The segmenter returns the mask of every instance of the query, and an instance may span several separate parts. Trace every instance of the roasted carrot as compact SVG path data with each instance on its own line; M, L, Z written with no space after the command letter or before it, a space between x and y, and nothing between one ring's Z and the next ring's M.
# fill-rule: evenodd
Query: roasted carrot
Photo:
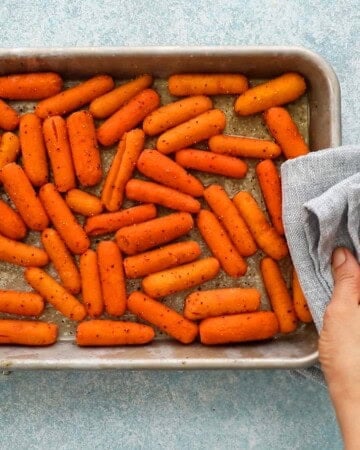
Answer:
M80 257L79 265L81 277L82 294L82 298L87 310L88 314L91 318L99 317L103 312L103 300L97 254L97 253L90 249L83 253Z
M291 296L285 282L278 265L273 259L266 257L260 261L260 268L265 288L269 298L272 307L277 317L281 333L289 333L293 331L297 328L297 320Z
M76 343L80 346L109 346L132 345L137 345L146 344L152 341L155 336L154 330L149 326L142 324L131 322L104 320L89 320L78 325L76 333Z
M212 257L202 259L186 264L145 276L142 281L142 287L145 293L151 297L158 298L166 296L183 290L188 289L203 283L216 277L219 271L219 263L217 259Z
M117 243L122 251L129 255L140 253L159 245L167 243L185 234L193 228L193 221L192 217L189 213L181 212L177 212L158 218L144 222L121 228L115 235Z
M80 254L86 251L90 244L89 239L80 224L78 223L64 200L53 184L49 183L41 187L39 194L40 198L53 225L60 235L69 249L76 254Z
M92 216L97 215L101 213L103 209L102 203L100 199L94 195L88 193L79 189L72 189L67 192L66 197L66 202L72 211L85 216Z
M113 88L114 84L113 80L110 76L104 75L99 75L61 92L56 95L39 102L36 107L35 112L39 117L44 119L50 116L64 115L82 107L98 97L104 94Z
M45 346L50 345L56 342L58 332L58 328L56 324L39 321L30 321L18 320L2 319L0 322L0 344L12 344L32 346Z
M42 297L36 293L32 292L17 291L11 290L0 290L0 312L4 313L21 315L26 316L38 316L43 313L44 307L44 301Z
M42 266L46 265L49 261L47 253L43 250L37 247L32 246L21 242L16 241L0 235L0 260L8 262L16 265L25 266Z
M10 75L0 77L0 97L3 98L15 100L38 100L46 98L56 94L61 91L62 85L62 79L57 73L47 72L41 73L34 73Z
M279 325L275 314L270 311L259 311L250 313L229 315L225 316L207 318L201 322L199 327L201 343L207 345L213 345L251 341L255 341L267 339L274 337L279 331Z
M209 138L222 132L225 127L226 121L225 113L218 109L212 109L201 114L161 134L157 140L156 147L162 153L167 154L185 148Z
M160 102L159 96L155 90L149 89L145 89L139 93L120 109L107 119L97 130L97 139L102 145L107 146L115 144L127 132L134 128L145 119L144 118L158 107Z
M14 162L17 158L20 148L19 137L18 139L17 135L11 132L6 132L1 136L0 145L0 170L7 164Z
M235 103L234 109L237 114L244 116L254 114L265 110L274 106L277 106L294 101L304 93L306 89L305 79L297 73L288 72L278 77L256 86L249 89L239 96Z
M177 96L198 95L202 94L207 95L232 94L241 94L248 89L248 82L246 77L240 74L224 73L217 73L209 74L205 73L197 74L189 73L191 74L178 74L170 76L168 80L168 86L170 94Z
M296 315L301 322L309 323L313 321L306 299L300 285L298 277L295 268L293 271L292 284L293 304Z
M265 215L255 200L249 192L241 191L232 199L235 205L251 232L255 241L261 249L268 255L277 260L281 259L288 255L288 248L285 240L270 224L267 220Z
M288 111L282 107L274 107L264 111L264 117L265 123L270 133L280 146L284 155L288 159L297 157L309 153L309 148Z
M0 98L0 127L4 130L11 131L18 127L19 121L19 116L16 110L12 108L12 107L2 100Z
M275 142L268 140L251 138L242 136L228 135L217 135L210 138L208 144L211 151L218 154L225 154L238 157L247 158L270 158L272 159L278 157L281 153L280 147Z
M198 333L198 328L196 324L186 319L177 312L172 309L140 292L134 292L128 297L127 304L128 310L140 318L149 322L157 327L164 332L184 344L188 344L194 341Z
M0 218L1 216L0 225L0 234L1 234L11 239L17 240L22 239L25 237L27 229L20 215L10 207L7 203L0 199Z

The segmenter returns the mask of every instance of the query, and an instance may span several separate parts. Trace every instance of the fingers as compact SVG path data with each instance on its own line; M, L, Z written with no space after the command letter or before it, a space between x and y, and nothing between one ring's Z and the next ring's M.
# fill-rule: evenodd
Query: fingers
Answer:
M360 302L360 267L356 259L349 250L342 248L338 248L333 252L332 266L332 270L334 281L334 289L331 301L334 302L343 302L350 306L358 306Z

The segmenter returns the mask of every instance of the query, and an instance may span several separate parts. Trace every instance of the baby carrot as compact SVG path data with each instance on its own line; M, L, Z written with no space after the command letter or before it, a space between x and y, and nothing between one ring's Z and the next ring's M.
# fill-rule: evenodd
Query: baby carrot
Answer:
M42 232L41 239L43 246L56 270L64 287L72 294L79 294L81 287L81 281L78 269L70 253L66 247L64 242L55 229L47 228Z
M250 313L229 315L225 316L207 318L201 322L199 327L201 343L207 345L213 345L251 341L255 341L267 339L274 337L279 331L279 325L275 314L270 311L259 311Z
M176 311L138 291L133 293L128 297L127 304L128 310L140 318L149 322L157 327L164 332L184 344L189 344L194 341L198 333L198 328L196 324L186 319Z
M114 85L113 79L109 76L105 75L99 75L61 92L38 103L36 107L35 112L40 118L44 119L50 116L64 115L82 107L83 106L112 89Z
M20 148L20 144L19 139L16 134L11 132L7 132L2 135L0 143L0 170L7 164L14 162L17 158Z
M288 255L288 248L285 240L270 224L267 220L265 215L258 205L256 201L249 192L241 191L232 199L235 205L251 232L255 241L261 249L268 255L277 260L281 259Z
M142 281L142 287L145 293L151 297L156 298L163 297L201 284L216 277L219 271L219 261L215 258L209 257L186 264L148 275Z
M72 320L79 321L83 320L86 316L86 310L83 304L81 303L52 277L43 270L33 267L25 269L25 279L31 286L35 290L55 308L65 316Z
M15 129L18 126L19 122L19 116L16 110L15 110L5 102L4 101L0 99L0 127L4 130L10 131Z
M97 251L98 263L105 309L108 314L115 316L120 316L124 314L126 309L126 290L125 279L123 270L122 257L119 249L115 242L111 241L102 241L98 244Z
M20 121L19 135L21 147L22 161L23 167L25 172L34 186L40 186L44 184L48 181L48 165L46 155L46 149L42 129L41 121L34 113L29 113L21 116Z
M93 186L100 182L102 178L102 169L99 149L97 143L95 125L91 115L87 110L82 110L74 113L69 116L66 121L73 161L76 175L80 183L84 186Z
M57 73L47 72L43 73L34 73L10 75L0 77L0 97L3 98L17 100L37 100L49 97L56 94L62 90L62 79Z
M209 138L222 132L225 127L226 121L225 113L218 109L212 109L201 114L161 134L158 139L156 145L158 150L162 153L167 154L182 149Z
M58 328L56 324L39 321L9 320L3 318L0 322L0 344L12 344L32 346L45 346L53 344L56 342L58 332Z
M212 102L210 98L205 96L192 96L165 105L155 110L146 117L143 123L143 129L146 134L152 136L159 134L182 123L187 121L212 108Z
M293 270L292 287L293 299L293 303L296 315L300 321L305 323L309 323L313 321L306 299L300 285L299 280L297 274L295 270Z
M291 297L278 265L273 259L266 257L260 261L260 268L265 288L269 298L272 307L277 317L281 333L289 333L293 331L297 328L297 319Z
M218 155L208 151L192 149L186 149L176 152L176 162L183 167L216 174L234 178L241 178L245 177L248 169L248 167L246 163L240 159L229 156L222 155Z
M46 265L49 261L47 253L43 250L39 248L32 246L28 245L24 243L13 240L0 235L0 260L8 262L13 264L27 267L28 266L42 266Z
M48 226L49 221L45 211L30 182L23 169L15 163L9 163L1 169L0 177L6 191L24 221L29 228L36 231L40 231L44 229Z
M85 216L92 216L100 214L103 210L103 206L100 199L94 195L90 194L87 192L77 189L72 189L67 192L66 197L66 202L72 211Z
M82 298L87 310L88 314L92 318L99 317L103 312L103 300L97 254L97 253L90 249L83 253L80 257L79 265L81 277L82 293Z
M205 73L197 74L190 73L188 74L178 74L170 76L168 80L168 85L169 91L172 95L179 96L196 95L203 94L208 95L231 94L241 94L248 89L248 82L246 77L240 74L224 73L217 73L209 74Z
M39 196L52 223L69 249L76 254L80 254L86 251L90 244L89 239L84 231L71 212L65 201L52 183L45 184L47 185L42 186L39 192Z
M0 199L0 218L1 216L0 225L0 234L1 234L11 239L17 240L22 239L25 237L27 229L20 215L11 208L7 203Z
M122 251L128 255L132 255L143 252L159 245L167 243L185 234L193 228L193 220L191 214L183 212L178 212L144 222L121 228L115 235L117 243Z
M199 212L201 206L199 201L188 195L171 188L155 183L133 178L126 185L125 192L128 199L146 203L153 203L161 205L171 209L193 213Z
M128 257L124 259L124 267L127 278L138 278L176 266L193 261L202 253L198 243L194 241L186 241L168 245L151 251Z
M97 136L98 140L102 145L107 146L115 144L124 134L137 126L145 117L159 106L160 100L159 96L155 90L149 89L145 89L139 93L120 109L107 119L97 130Z
M274 106L277 106L294 101L304 93L306 89L306 85L303 77L296 73L289 72L278 77L256 86L249 89L239 96L235 103L234 109L237 114L244 116L254 114L265 110Z
M154 330L149 326L142 324L131 322L104 320L89 320L78 325L76 333L76 343L80 346L109 346L132 345L137 345L146 344L152 341L155 336Z
M198 320L210 317L248 312L252 312L258 310L260 306L260 293L258 290L250 288L224 288L198 292L194 292L186 297L184 309L184 316L191 320Z
M208 143L210 151L220 154L225 154L245 158L269 158L273 159L281 155L281 148L273 141L233 135L217 135L210 138Z
M42 297L36 293L32 292L16 291L4 290L0 290L0 312L4 313L21 315L26 316L37 316L41 315L44 309L44 301Z
M105 119L114 113L133 97L151 85L153 80L150 75L145 74L131 81L121 85L107 93L97 98L91 102L89 109L94 118L101 119Z
M281 148L286 158L294 158L309 153L309 148L288 111L282 107L272 107L264 112L263 116L267 127L269 131Z

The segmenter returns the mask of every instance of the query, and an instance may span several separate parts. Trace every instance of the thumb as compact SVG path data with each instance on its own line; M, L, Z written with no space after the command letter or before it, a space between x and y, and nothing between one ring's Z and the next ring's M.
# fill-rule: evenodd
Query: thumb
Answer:
M356 259L348 249L339 247L334 251L332 261L332 270L334 281L334 289L332 297L332 301L346 301L347 304L359 305L360 295L360 267Z

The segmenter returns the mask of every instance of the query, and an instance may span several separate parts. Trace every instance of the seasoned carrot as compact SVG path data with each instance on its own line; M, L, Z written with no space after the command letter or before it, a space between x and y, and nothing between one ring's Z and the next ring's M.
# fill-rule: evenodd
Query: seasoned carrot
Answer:
M69 249L76 254L80 254L84 252L88 249L90 242L85 232L75 218L64 200L53 184L49 183L41 187L39 194L40 198L53 225L60 235Z
M143 129L146 134L152 136L159 134L182 123L187 121L212 108L212 102L210 98L205 96L192 96L178 101L167 104L157 109L146 117L143 123Z
M65 316L72 320L79 321L83 320L86 316L86 310L83 304L81 303L52 277L43 270L33 267L25 269L25 279L31 286L35 290L55 308Z
M189 213L181 212L177 212L158 218L144 222L121 228L115 235L117 243L122 251L129 255L140 253L159 245L167 243L185 234L193 228L193 221L192 217Z
M202 253L198 243L194 241L186 241L168 245L151 251L128 257L124 259L124 267L127 278L138 278L173 267L193 261Z
M66 202L70 208L70 209L79 214L86 216L92 216L97 215L101 213L103 209L102 203L100 199L94 195L88 193L79 189L72 189L67 192L66 197Z
M22 239L25 237L27 229L20 215L11 208L7 203L0 199L0 218L1 216L0 225L0 234L1 234L11 239L17 240Z
M198 200L187 194L185 194L174 189L155 183L133 178L126 185L125 192L128 199L146 203L153 203L161 205L171 209L193 213L199 212L201 206Z
M0 322L0 344L11 344L33 346L45 346L53 344L56 342L58 331L58 327L56 324L39 321L30 321L18 320L2 319Z
M56 95L46 99L38 103L35 110L36 115L44 119L50 116L64 115L82 107L98 97L104 94L113 88L114 84L113 80L110 76L104 75L99 75L61 92Z
M197 74L190 73L188 74L178 74L170 76L168 80L168 86L170 94L177 96L198 95L202 94L207 95L232 94L241 94L248 89L248 82L246 77L240 74L224 73L217 73L209 74L205 73Z
M7 164L14 162L17 158L20 148L20 144L19 139L16 134L10 132L6 132L1 136L0 145L0 170Z
M144 118L158 107L160 102L160 98L156 91L149 89L145 89L139 93L126 104L106 120L97 130L97 139L102 145L107 146L115 144L127 132L134 128L145 119Z
M72 294L79 294L81 287L81 283L80 274L76 265L69 251L66 247L64 242L61 238L56 230L48 228L42 232L41 239L43 246L56 270L64 287Z
M22 164L25 172L34 186L40 186L44 184L48 181L48 165L46 155L46 149L43 136L41 120L34 113L27 113L29 114L22 115L20 121L19 135L21 148Z
M191 293L186 299L184 309L184 316L191 320L198 320L210 317L248 312L252 312L258 310L260 306L260 293L258 290L251 288L226 288L222 289L216 289Z
M176 162L183 167L216 174L234 178L241 178L245 177L248 169L248 167L246 163L240 159L229 156L222 155L218 155L208 151L192 149L186 149L176 152Z
M126 290L125 279L123 269L122 257L119 249L115 242L111 241L102 241L98 244L97 251L98 263L105 309L108 314L115 316L120 316L125 313L126 305Z
M49 221L45 211L30 182L23 169L15 163L9 163L1 169L0 176L2 182L5 190L15 205L17 210L28 227L33 230L38 231L45 229L48 225Z
M282 221L282 201L281 182L279 174L275 164L271 160L267 159L258 164L256 167L256 173L262 193L269 216L274 227L280 235L284 235L284 229Z
M21 242L16 241L0 235L0 260L8 262L13 264L27 267L28 266L42 266L46 265L49 261L47 253L43 250L37 247L32 246Z
M294 101L304 93L306 89L305 79L300 74L290 72L249 89L239 96L235 103L234 109L237 114L244 116L254 114L265 110L274 106L277 106Z
M282 107L274 107L265 111L263 116L264 116L265 123L270 133L280 146L284 155L288 159L307 154L310 150L299 130L288 111Z
M277 260L281 259L288 255L288 248L285 240L270 224L267 220L265 215L255 200L249 192L241 191L233 198L233 202L253 235L255 241L261 249L268 255Z
M97 253L90 249L83 253L80 257L79 265L81 277L82 293L82 298L87 310L88 314L91 318L99 317L103 312L103 300L97 254Z
M198 328L196 324L186 319L176 311L140 292L134 292L128 297L127 304L128 310L140 318L149 322L157 327L164 332L184 344L188 344L194 341L198 333Z
M11 290L0 290L0 312L4 313L21 315L26 316L37 316L41 315L44 309L44 301L42 297L36 293L32 292L17 291Z
M0 77L0 97L3 98L17 100L38 100L46 98L56 94L62 90L62 78L57 73L47 72L43 73L34 73L10 75Z
M199 327L201 343L207 345L213 345L251 341L255 341L267 339L274 337L279 331L279 325L275 314L270 311L259 311L250 313L229 315L225 316L207 318L201 322Z
M104 320L89 320L78 325L76 333L76 343L80 346L109 346L132 345L137 345L146 344L152 341L155 336L154 330L149 326L142 324L131 322Z
M299 320L305 323L309 323L313 321L306 299L300 285L298 277L294 268L293 272L292 283L293 302L295 313Z
M89 109L94 118L101 119L105 119L114 113L133 97L143 90L149 87L153 82L152 76L145 74L131 81L121 85L91 102Z
M273 259L266 257L260 261L260 268L264 284L266 290L272 307L277 317L281 333L289 333L293 331L297 328L297 320L291 296L287 288L286 283L282 275L278 265Z
M123 227L147 221L156 217L156 209L154 205L150 204L145 204L111 213L99 214L98 216L91 217L86 220L84 228L86 233L90 236L96 236L116 231Z
M270 158L272 159L278 157L281 153L280 147L273 141L233 135L217 135L210 138L208 144L211 151L215 153L222 154L245 158Z
M19 122L19 116L16 110L12 108L12 107L2 100L0 98L0 126L3 130L12 131L18 126Z
M190 146L218 134L222 132L225 127L226 121L225 113L218 109L212 109L201 114L161 134L158 139L156 145L158 150L162 153L167 154Z
M102 178L102 171L100 153L97 143L95 126L94 121L90 113L85 110L81 110L74 113L69 116L66 121L73 161L76 175L80 183L84 186L93 186L100 182Z
M158 298L166 296L201 284L216 277L219 271L219 261L215 258L209 257L186 264L148 275L142 281L142 287L145 293L151 297Z

